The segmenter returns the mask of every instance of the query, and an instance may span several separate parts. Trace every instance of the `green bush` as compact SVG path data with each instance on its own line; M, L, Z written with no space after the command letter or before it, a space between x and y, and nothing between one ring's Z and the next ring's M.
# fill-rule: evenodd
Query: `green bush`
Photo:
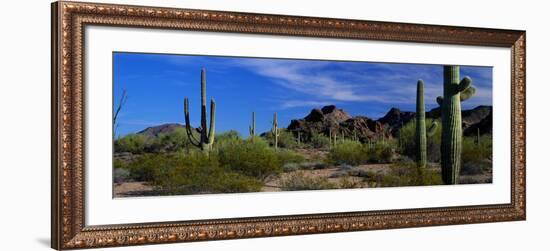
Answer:
M116 183L128 182L132 180L130 178L130 174L129 170L121 168L115 168L113 172L113 182Z
M397 143L400 154L408 156L412 159L416 159L416 143L415 139L416 127L416 121L413 119L399 130L397 138ZM441 123L442 122L438 121L438 125L435 131L432 136L427 136L427 156L429 161L434 162L439 162L440 158L441 131ZM430 128L433 122L433 119L426 119L426 124L427 130Z
M269 147L266 141L262 140L259 138L253 138L244 141L240 140L231 142L217 148L220 164L223 167L228 170L234 171L261 180L263 180L270 176L278 174L282 171L282 164L274 149Z
M343 140L338 143L329 150L328 158L331 163L341 165L341 164L358 165L366 163L368 159L368 157L362 144L358 142L349 140Z
M488 135L482 135L478 143L476 137L464 137L463 140L462 151L461 174L466 175L474 175L486 173L491 171L492 167L492 138Z
M247 192L260 191L263 183L251 177L248 177L238 173L227 170L219 166L218 158L215 153L205 154L198 151L194 151L187 154L180 153L176 155L164 156L166 163L163 163L154 169L154 180L153 184L157 186L163 194L190 194Z
M311 136L310 143L313 148L318 148L325 149L330 147L330 138L322 134L315 133Z
M298 147L297 137L295 137L293 133L283 128L279 128L278 130L279 134L278 141L278 147L281 148L285 148L294 149ZM274 138L271 132L270 132L265 135L265 139L269 142L269 145L273 146L274 144Z
M191 146L191 144L186 133L185 128L175 128L172 132L159 134L156 138L146 141L145 152L154 153L171 152L175 152Z
M348 176L344 176L339 179L339 188L343 189L347 189L360 188L364 185L359 181L354 180Z
M301 163L305 161L306 161L305 157L302 155L290 150L283 149L279 149L276 153L279 159L279 160L283 165L289 163Z
M129 170L131 179L136 181L149 182L153 181L155 178L155 170L159 168L171 167L175 167L178 163L178 154L154 153L146 153L143 154L133 161L127 164L125 168Z
M484 160L492 160L492 139L489 135L484 135L480 137L480 143L476 142L476 137L463 137L462 144L462 160L464 163L471 162L481 162Z
M379 141L375 143L370 145L371 146L367 145L365 147L365 151L368 157L368 162L371 163L389 163L392 161L393 155L393 142L381 142Z
M147 139L146 136L139 134L129 134L116 140L115 139L114 146L115 152L128 152L136 154L139 154L145 152L146 144Z
M443 184L440 172L436 170L424 168L420 168L416 166L415 162L400 162L392 165L391 170L387 173L372 173L364 178L370 186L383 187L419 186L434 185L439 185Z
M327 177L310 177L305 175L304 171L298 171L290 174L286 177L282 179L279 184L283 190L288 191L312 190L333 189L338 188L337 185L330 182Z

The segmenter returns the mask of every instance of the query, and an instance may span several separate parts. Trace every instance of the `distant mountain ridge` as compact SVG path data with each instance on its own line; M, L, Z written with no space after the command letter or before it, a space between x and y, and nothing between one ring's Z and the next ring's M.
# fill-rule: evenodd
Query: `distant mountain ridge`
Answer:
M363 116L352 116L342 109L332 105L328 105L321 108L312 109L308 115L300 119L293 119L286 129L297 134L299 132L304 139L308 139L314 134L332 135L336 134L338 137L355 138L361 141L366 141L372 139L388 139L396 136L399 129L403 126L411 121L415 118L415 112L407 111L402 111L398 108L394 107L389 110L384 116L376 120ZM479 134L485 134L492 133L492 106L479 106L472 109L464 110L462 112L464 135L469 136L476 135L479 127ZM160 125L148 127L137 133L151 138L155 138L162 134L170 133L174 131L178 128L185 128L184 125L177 123L169 123ZM426 117L437 119L440 117L440 108L435 108L425 113Z

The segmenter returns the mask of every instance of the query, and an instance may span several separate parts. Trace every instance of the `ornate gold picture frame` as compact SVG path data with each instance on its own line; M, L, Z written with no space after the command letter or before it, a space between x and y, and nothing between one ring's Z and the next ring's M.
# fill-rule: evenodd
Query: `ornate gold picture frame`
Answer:
M400 23L244 13L72 2L54 2L52 6L52 171L52 210L51 247L57 249L71 249L229 239L384 229L524 220L526 216L525 150L526 90L526 35L524 31ZM509 48L511 52L511 168L511 203L431 208L407 208L395 210L360 211L221 219L104 225L86 225L85 180L85 146L85 80L84 28L89 25L234 33L262 34L280 36L311 37L321 39L327 38L477 46Z

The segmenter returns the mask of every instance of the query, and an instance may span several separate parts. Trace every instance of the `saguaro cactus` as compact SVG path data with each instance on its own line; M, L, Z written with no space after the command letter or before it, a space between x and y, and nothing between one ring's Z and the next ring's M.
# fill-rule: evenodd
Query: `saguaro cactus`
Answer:
M472 81L468 76L460 80L460 71L459 66L444 66L444 95L436 98L437 102L441 107L442 127L441 150L441 159L442 177L445 184L457 184L461 165L462 139L462 132L461 101L464 101L475 95L476 90L471 84Z
M250 126L249 127L249 132L251 137L257 136L256 135L256 131L255 124L256 126L255 119L255 112L252 112L252 121Z
M274 140L274 147L276 151L278 148L278 138L280 134L279 130L278 132L277 121L277 113L275 112L273 117L272 128L271 132L273 136Z
M189 108L189 101L186 96L184 102L184 107L186 130L189 141L195 146L206 152L210 151L214 142L215 134L215 117L216 105L214 99L211 99L210 110L210 126L207 132L207 125L206 94L206 72L204 68L201 71L201 124L199 128L196 128L196 130L200 135L199 139L195 138L192 131L190 123Z
M423 80L418 80L417 85L416 113L416 130L415 134L416 144L416 156L417 166L422 168L426 167L427 161L427 138L425 114L424 95L424 84ZM428 132L431 136L434 133L437 126L437 124L434 120Z

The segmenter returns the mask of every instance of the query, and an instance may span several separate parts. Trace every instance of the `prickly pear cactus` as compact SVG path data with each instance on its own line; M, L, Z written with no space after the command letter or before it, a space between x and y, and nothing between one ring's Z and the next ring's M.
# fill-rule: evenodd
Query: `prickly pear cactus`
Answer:
M462 129L461 102L466 100L475 95L476 90L471 84L472 81L468 76L460 80L460 70L459 66L444 66L444 95L437 98L437 101L441 107L442 127L441 150L441 159L442 177L445 184L457 184L458 182L461 164L462 140Z

